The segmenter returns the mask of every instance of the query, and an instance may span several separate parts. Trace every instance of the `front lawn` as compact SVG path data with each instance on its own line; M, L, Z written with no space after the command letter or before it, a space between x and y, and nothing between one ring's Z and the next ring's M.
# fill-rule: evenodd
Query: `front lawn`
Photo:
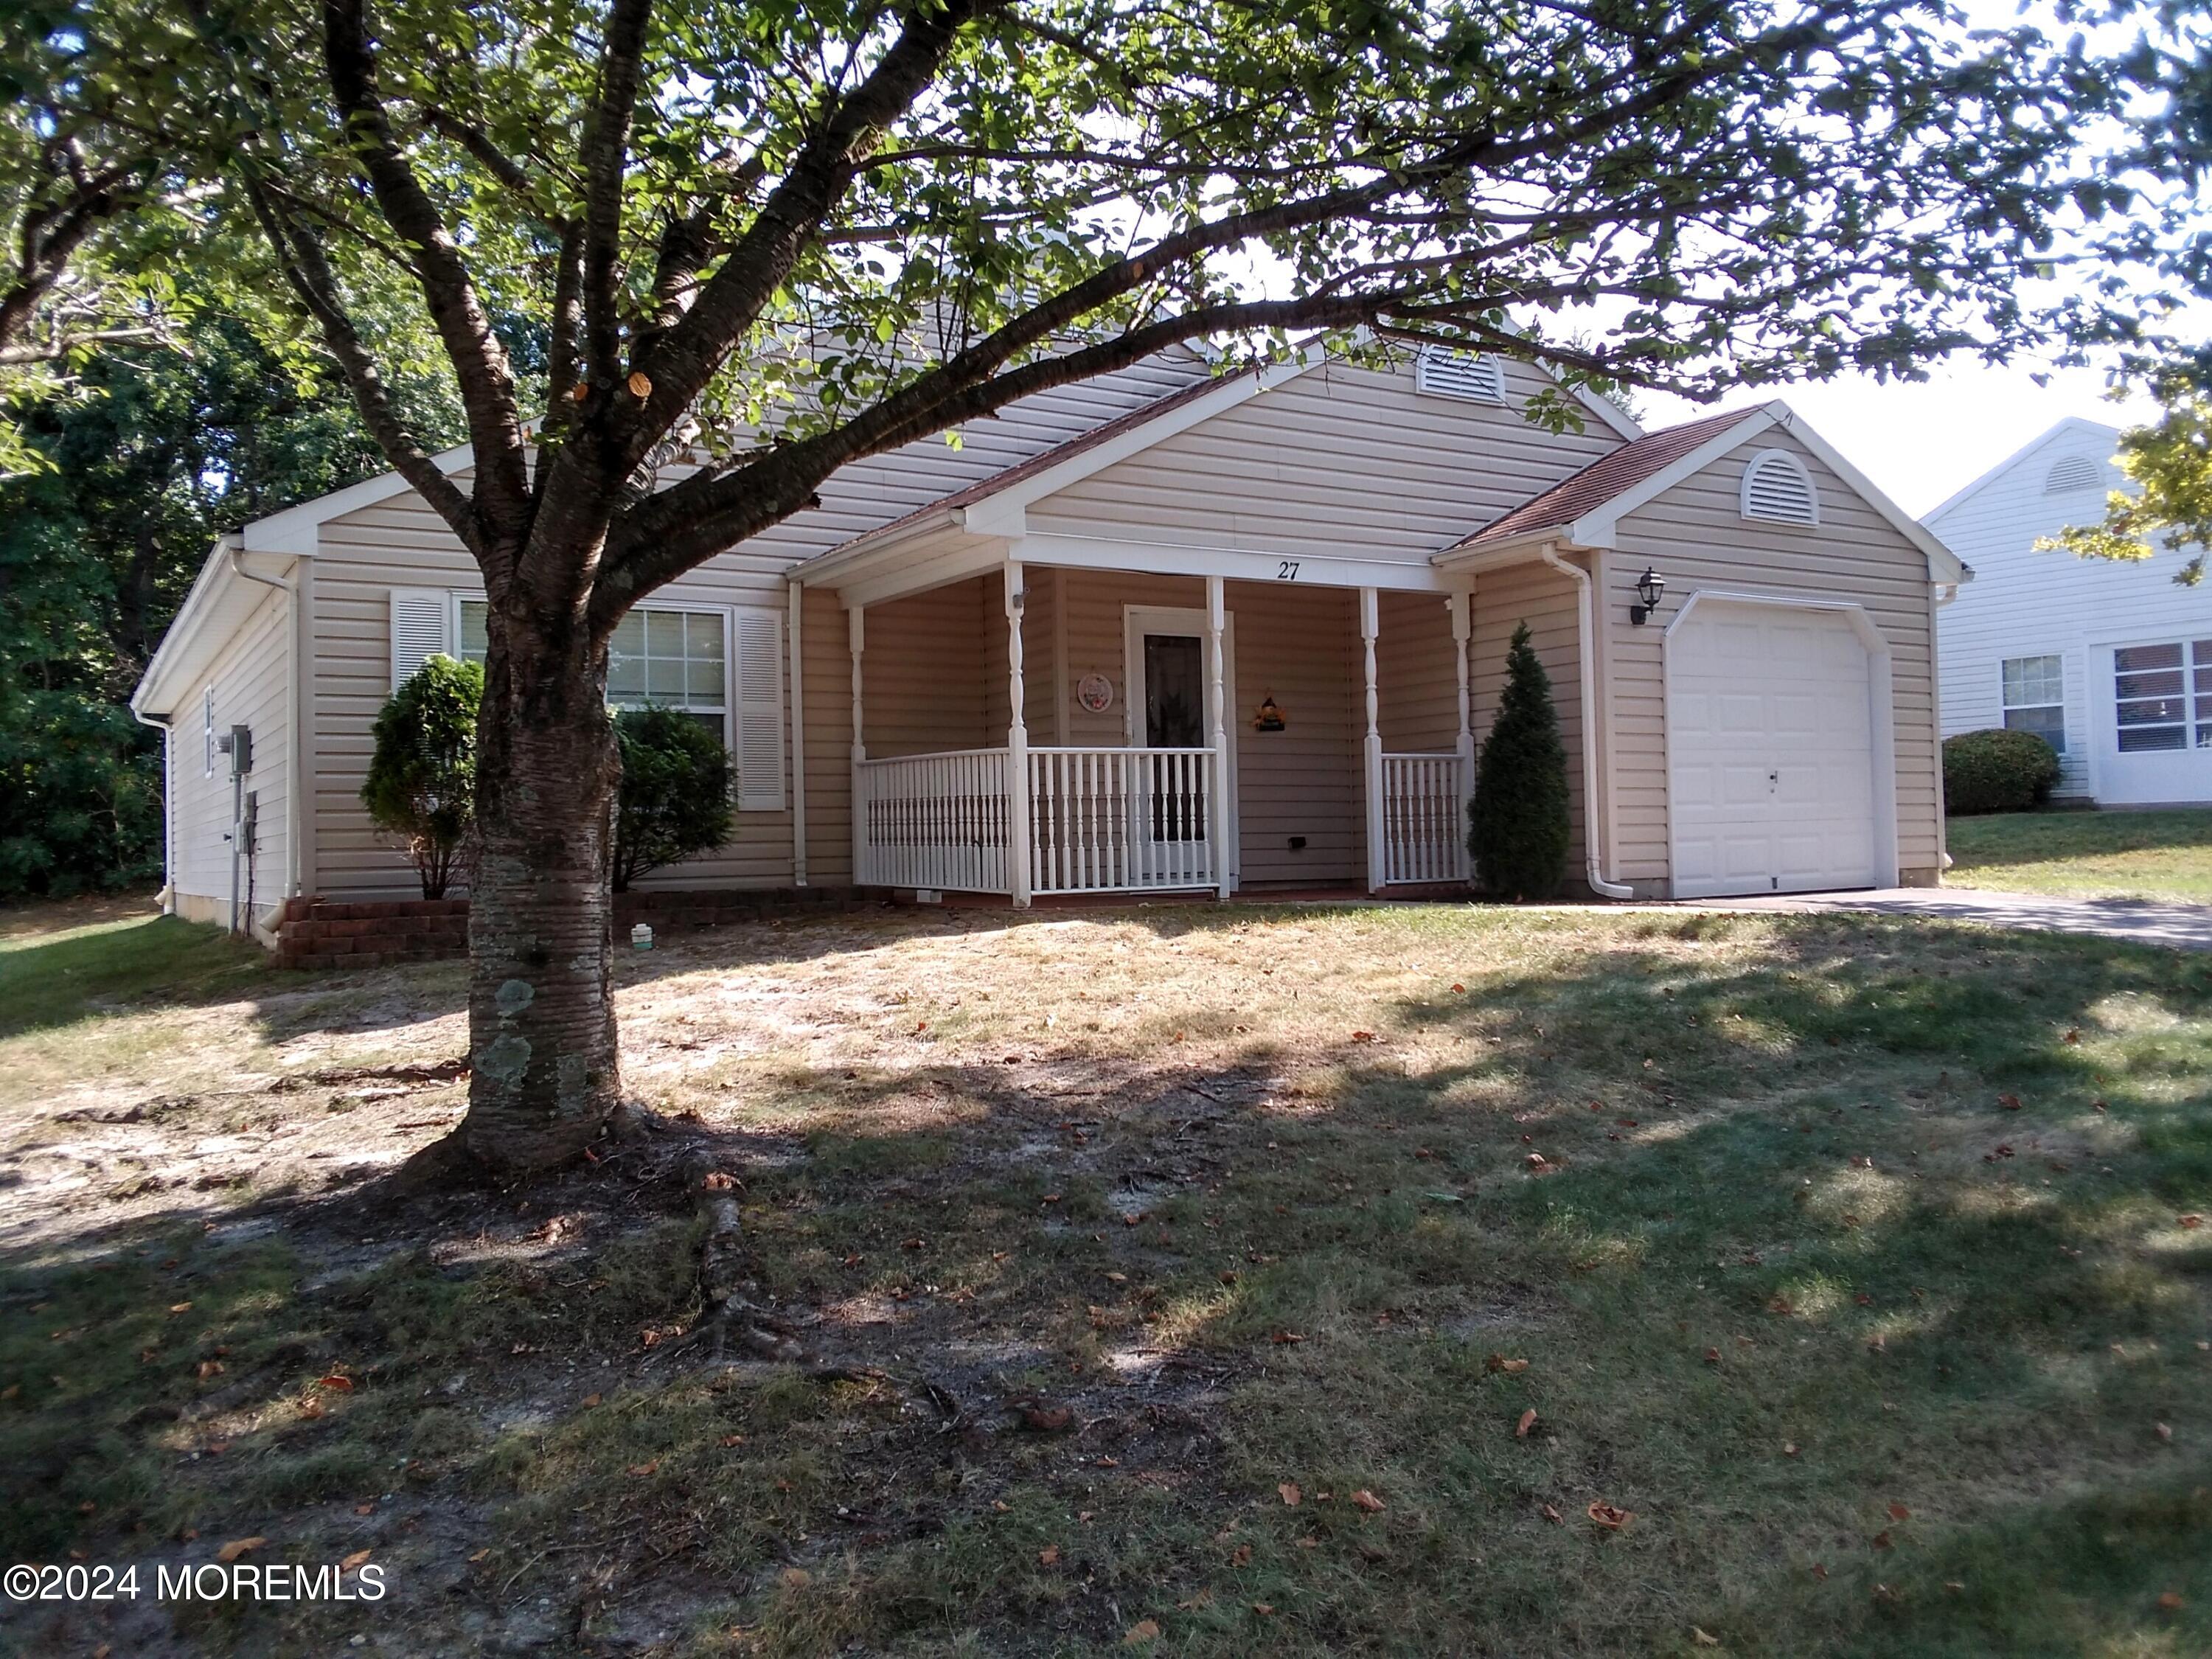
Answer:
M1018 1654L2185 1656L2212 1642L2212 959L2103 941L1883 918L1436 908L1330 911L1191 907L1033 918L905 911L721 932L623 961L625 1063L635 1091L716 1147L771 1297L809 1350L802 1363L701 1340L694 1206L647 1141L550 1188L489 1200L410 1193L390 1172L455 1119L464 1087L422 1066L460 1051L460 976L454 964L307 978L208 959L204 985L101 986L100 1005L0 1038L0 1455L18 1500L0 1515L0 1559L200 1563L247 1539L242 1559L379 1566L381 1601L185 1607L185 1651ZM170 1651L171 1613L0 1607L0 1634L32 1651ZM105 933L40 946L49 974L114 952Z
M2057 811L1948 818L1946 839L1954 866L1945 874L1946 885L2088 897L2118 896L2212 903L2212 808L2145 811Z

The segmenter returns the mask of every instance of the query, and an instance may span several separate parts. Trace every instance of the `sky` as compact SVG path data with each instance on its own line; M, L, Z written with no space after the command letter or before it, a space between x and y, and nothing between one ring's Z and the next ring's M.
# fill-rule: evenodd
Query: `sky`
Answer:
M1935 368L1926 383L1880 384L1865 375L1735 395L1723 401L1723 409L1780 398L1911 514L1918 517L2067 416L2080 416L2117 426L2139 425L2154 417L2155 406L2141 398L2117 405L2106 398L2105 376L2094 368L2046 371L2046 384L2036 384L2037 365L2021 360L1998 368L1969 362ZM1713 412L1687 401L1644 393L1635 398L1639 417L1649 429Z

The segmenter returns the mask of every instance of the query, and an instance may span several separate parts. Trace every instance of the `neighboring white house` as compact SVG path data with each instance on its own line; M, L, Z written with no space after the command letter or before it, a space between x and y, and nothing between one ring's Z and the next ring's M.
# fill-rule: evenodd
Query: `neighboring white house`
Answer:
M1227 374L1181 349L1101 380L1024 399L995 418L843 470L823 487L820 504L655 592L614 639L610 698L676 706L718 724L737 759L736 828L726 848L648 878L667 890L807 886L1046 895L1431 886L1465 882L1464 808L1514 628L1526 621L1553 679L1571 757L1576 884L1614 896L1773 891L1934 882L1942 858L1934 674L1936 605L1964 576L1956 559L1779 403L1647 434L1603 399L1587 399L1580 430L1551 433L1523 415L1558 382L1526 363L1422 355L1382 365L1323 357ZM461 544L410 489L387 477L252 523L216 548L132 701L167 733L170 904L186 915L268 921L295 895L353 906L406 899L412 874L358 802L378 705L429 653L482 651L483 586Z
M2113 460L2119 429L2082 418L2066 419L1929 513L1923 522L1974 569L1975 578L1941 614L1942 725L1944 736L1997 726L2032 731L2048 738L2062 753L2060 794L2116 805L2212 801L2212 586L2179 587L2172 578L2187 556L2169 550L2138 564L2084 560L2065 552L2034 550L2036 538L2102 518L2107 493L2125 483Z

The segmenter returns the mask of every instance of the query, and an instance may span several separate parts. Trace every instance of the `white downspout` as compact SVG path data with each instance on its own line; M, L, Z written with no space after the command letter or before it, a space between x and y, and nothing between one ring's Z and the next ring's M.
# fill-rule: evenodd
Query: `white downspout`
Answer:
M1545 544L1540 555L1543 562L1573 580L1577 590L1578 659L1583 772L1583 807L1587 884L1600 896L1620 900L1636 896L1632 887L1604 879L1599 834L1597 744L1595 739L1596 689L1594 655L1594 587L1589 574L1559 558L1553 544Z
M159 896L163 915L175 915L174 864L174 775L173 728L170 718L149 715L133 708L131 712L136 721L162 733L163 868L164 884Z

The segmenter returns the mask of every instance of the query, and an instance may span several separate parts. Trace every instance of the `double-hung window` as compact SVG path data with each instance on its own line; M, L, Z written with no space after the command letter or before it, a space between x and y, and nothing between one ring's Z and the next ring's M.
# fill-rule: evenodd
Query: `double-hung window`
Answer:
M2124 753L2170 751L2212 746L2212 639L2122 647L2114 652L2114 690L2118 750Z
M2054 654L2002 659L2001 668L2004 727L2029 732L2045 738L2061 756L2066 752L2063 657Z

